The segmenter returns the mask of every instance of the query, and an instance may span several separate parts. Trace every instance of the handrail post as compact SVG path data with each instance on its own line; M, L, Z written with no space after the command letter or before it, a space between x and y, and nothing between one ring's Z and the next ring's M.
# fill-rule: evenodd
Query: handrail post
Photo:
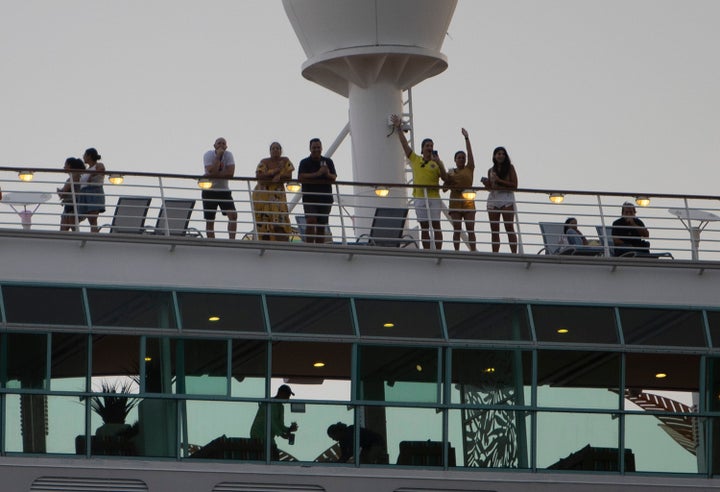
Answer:
M603 211L601 196L596 194L598 204L601 226L603 233L603 237L600 238L603 244L604 253L605 257L610 257L610 251L609 242L612 238L607 236L607 232L605 218Z
M165 206L165 196L163 183L162 176L158 176L158 180L161 202L161 208L159 213L163 213L161 212L164 211L164 222L163 226L164 232L163 230L165 236L170 236L168 211Z
M338 184L334 184L337 198L337 205L339 212L339 216L341 228L341 240L343 245L347 245L347 236L343 216L344 218L343 209L343 205L342 203Z
M259 240L260 237L257 223L255 211L255 206L252 197L253 192L249 179L246 183L248 189L248 193L250 205L251 214L253 227L253 232L252 230L254 240ZM289 221L289 216L288 219Z
M517 248L518 254L524 254L524 250L523 246L521 230L519 216L516 201L513 201L514 218L517 230L516 232L517 238Z

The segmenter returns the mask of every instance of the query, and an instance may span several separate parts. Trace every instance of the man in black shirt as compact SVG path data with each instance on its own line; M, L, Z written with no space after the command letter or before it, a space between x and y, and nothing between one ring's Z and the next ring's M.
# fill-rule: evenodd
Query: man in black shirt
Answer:
M612 232L612 236L614 247L614 256L621 256L629 253L642 254L640 255L649 253L650 242L645 239L649 237L649 233L642 220L636 217L636 210L634 205L629 202L625 202L622 207L622 216L613 222Z
M337 177L335 167L332 159L322 156L322 145L320 139L314 138L310 140L310 155L299 163L298 178L302 185L302 198L306 221L306 241L310 243L323 243L325 239L325 230L328 223L330 211L333 203L332 186Z
M387 463L387 452L384 439L378 433L362 427L360 429L360 464L380 464ZM348 426L341 422L328 426L327 432L328 436L339 443L340 449L340 456L337 462L347 463L354 455L354 438L355 430L354 425Z

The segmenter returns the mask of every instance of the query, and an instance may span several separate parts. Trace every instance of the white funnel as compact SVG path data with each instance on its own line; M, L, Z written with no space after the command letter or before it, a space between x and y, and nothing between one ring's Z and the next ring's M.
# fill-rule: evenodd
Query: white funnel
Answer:
M388 115L402 112L402 91L428 78L443 72L447 67L447 60L440 50L458 0L283 0L283 6L308 59L302 64L302 73L305 78L349 98L350 132L352 140L353 180L361 182L386 183L404 183L404 156L396 137L386 138L389 132ZM356 210L356 216L368 216L376 206L388 206L387 197L383 203L370 192L371 197L355 204L368 210ZM405 196L405 192L396 190L391 196Z

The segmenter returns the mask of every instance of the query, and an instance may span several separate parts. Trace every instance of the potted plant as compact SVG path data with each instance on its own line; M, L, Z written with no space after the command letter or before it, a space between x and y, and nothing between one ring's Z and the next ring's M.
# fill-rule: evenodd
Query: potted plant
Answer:
M118 436L123 434L127 435L131 433L132 427L124 422L128 415L139 402L139 398L130 396L133 382L132 380L121 382L111 382L105 379L101 384L101 391L104 395L93 396L90 400L90 406L95 413L101 417L103 424L96 431L96 435L100 437Z

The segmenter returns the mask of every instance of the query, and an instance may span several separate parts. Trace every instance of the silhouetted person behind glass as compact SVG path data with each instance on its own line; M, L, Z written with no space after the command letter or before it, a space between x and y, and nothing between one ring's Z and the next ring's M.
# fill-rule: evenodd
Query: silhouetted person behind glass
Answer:
M290 426L285 426L284 421L284 407L282 403L273 403L270 407L270 433L272 441L271 446L271 458L276 461L279 460L279 451L275 441L276 435L285 439L290 439L293 434L298 428L297 424L293 422ZM266 430L266 404L261 402L252 425L250 433L251 438L258 439L264 446ZM285 401L290 399L294 394L288 385L281 385L273 399Z
M384 439L377 433L368 429L360 427L360 464L378 464L387 463L387 452ZM338 462L348 463L354 456L354 439L355 429L354 425L348 426L341 422L328 426L327 432L328 436L339 443L340 449L340 455Z

